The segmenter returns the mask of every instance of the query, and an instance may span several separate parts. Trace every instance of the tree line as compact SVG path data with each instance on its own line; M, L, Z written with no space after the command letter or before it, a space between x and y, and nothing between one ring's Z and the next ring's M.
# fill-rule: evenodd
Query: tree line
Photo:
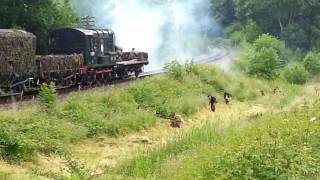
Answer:
M47 36L49 32L57 28L64 27L72 27L76 25L78 18L72 9L68 0L0 0L0 28L4 29L9 28L23 29L30 32L34 33L37 37L37 53L42 54L46 53L47 49Z
M277 79L281 79L290 83L301 84L305 83L308 79L316 76L320 74L320 39L320 0L211 0L213 16L224 26L224 36L233 44L242 47L243 52L240 58L236 63L236 68L250 75L260 78L272 80Z
M218 20L225 28L225 34L232 38L236 42L246 39L248 41L253 42L261 33L268 33L277 37L284 41L291 48L298 48L304 50L315 49L320 51L320 1L316 0L210 0L211 5L214 18ZM2 0L0 3L0 28L21 28L34 33L38 36L38 43L39 45L38 52L44 52L46 48L46 43L45 38L48 32L55 28L70 26L74 26L78 18L70 5L69 0Z
M240 41L240 39L245 39L250 42L253 42L261 33L269 33L269 34L279 38L285 42L288 47L296 49L297 48L304 50L320 50L320 0L210 0L212 5L213 13L214 17L218 19L226 29L225 30L226 35L230 36L235 41Z

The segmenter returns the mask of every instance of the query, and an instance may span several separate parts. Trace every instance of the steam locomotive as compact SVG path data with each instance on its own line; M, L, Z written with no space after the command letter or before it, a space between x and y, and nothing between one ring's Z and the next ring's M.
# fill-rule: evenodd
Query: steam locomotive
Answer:
M82 86L100 84L106 84L115 79L123 79L135 75L137 78L142 71L144 66L148 64L148 54L144 52L137 52L133 50L130 52L122 52L122 48L116 46L114 32L109 29L91 29L69 28L62 28L51 32L48 37L48 55L35 55L35 37L30 33L19 30L0 30L0 97L12 93L18 93L32 91L38 88L41 83L47 82L55 82L57 88L62 88L74 86Z

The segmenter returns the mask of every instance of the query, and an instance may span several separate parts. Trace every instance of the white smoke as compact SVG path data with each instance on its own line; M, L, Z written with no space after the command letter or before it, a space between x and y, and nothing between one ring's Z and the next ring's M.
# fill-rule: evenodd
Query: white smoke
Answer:
M210 39L219 34L220 28L210 15L210 4L209 0L170 0L164 1L148 0L99 0L95 1L87 0L72 0L73 6L80 16L88 15L96 17L96 25L101 28L110 28L115 32L117 39L117 45L124 48L125 52L134 47L139 51L144 51L149 53L150 64L148 65L148 69L155 69L161 67L167 62L174 60L183 61L208 52L208 47L211 43Z

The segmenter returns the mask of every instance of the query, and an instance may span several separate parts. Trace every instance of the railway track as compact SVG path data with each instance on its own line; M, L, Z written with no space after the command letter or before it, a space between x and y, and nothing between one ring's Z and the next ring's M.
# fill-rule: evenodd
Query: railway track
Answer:
M5 95L0 96L0 109L3 109L8 104L26 103L34 101L37 98L38 94L38 90L33 90L35 91L31 91L21 94L23 93L17 93L5 96ZM222 46L220 46L216 48L220 50L215 54L213 54L201 57L195 59L195 64L211 64L215 62L219 61L228 56L229 56L231 51L226 47ZM139 79L142 79L146 77L156 76L164 73L166 72L162 69L158 69L160 70L155 70L141 73L137 78L134 77L122 80L116 80L111 82L106 85L102 85L104 86L104 88L112 86L119 86L130 83ZM98 86L91 87L87 87L81 88L77 86L68 87L64 87L57 90L59 96L62 96L67 94L71 92L80 91L86 91L91 90L94 88L99 88L100 86L96 85Z
M71 92L92 90L94 88L104 87L118 85L126 84L135 81L139 79L142 79L146 77L155 76L160 74L164 72L160 71L151 71L153 72L148 72L141 74L138 78L134 77L126 78L128 79L119 80L115 80L107 84L91 86L91 87L87 86L85 87L73 86L63 87L56 90L60 97L60 95L64 95L69 93ZM34 101L38 96L38 90L33 90L35 91L29 91L25 93L15 93L10 95L6 95L0 96L0 110L2 105L3 106L7 104L20 102L25 101Z

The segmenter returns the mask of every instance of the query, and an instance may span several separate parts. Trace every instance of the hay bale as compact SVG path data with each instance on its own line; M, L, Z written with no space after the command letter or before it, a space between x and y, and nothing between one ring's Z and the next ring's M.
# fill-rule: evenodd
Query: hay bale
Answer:
M84 60L83 55L81 54L73 54L71 55L54 55L36 56L35 59L38 64L40 72L39 72L41 77L45 79L46 78L51 76L51 74L60 74L64 76L66 75L70 75L73 73L78 73L80 68L83 66Z
M0 65L1 63L0 70L0 76L7 76L13 74L19 75L20 76L24 76L36 73L36 65L34 60L36 44L36 38L33 34L20 30L0 29Z
M148 53L142 52L138 52L130 56L130 52L123 52L122 55L121 60L124 61L128 61L133 60L135 59L139 61L148 60Z

